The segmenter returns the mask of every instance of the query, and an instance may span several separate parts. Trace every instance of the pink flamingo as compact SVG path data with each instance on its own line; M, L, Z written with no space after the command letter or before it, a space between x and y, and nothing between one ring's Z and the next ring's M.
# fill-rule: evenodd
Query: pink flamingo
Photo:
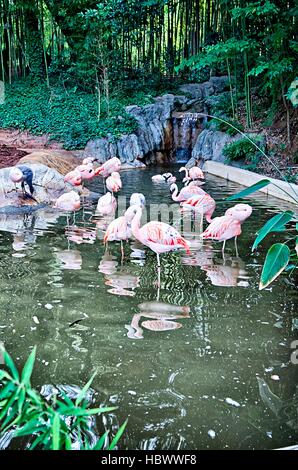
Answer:
M202 195L195 195L183 202L181 202L180 206L184 209L191 209L200 212L206 219L208 223L211 223L211 218L215 209L216 205L216 204L215 200L208 194L206 193Z
M162 175L166 183L171 184L175 183L176 181L176 177L172 175L174 174L167 172L169 173L165 173Z
M160 174L152 176L151 180L153 181L151 182L164 182L164 178L163 175Z
M75 169L66 174L64 178L64 182L70 183L73 186L79 186L82 184L82 180L81 173L76 169Z
M122 183L120 175L118 172L113 172L106 180L106 186L108 190L109 191L113 193L118 192L119 192L122 187Z
M136 210L135 206L130 206L126 211L124 215L112 221L109 225L107 229L103 240L105 244L112 241L121 241L121 248L122 258L124 257L123 246L123 241L127 241L131 237L132 233L131 226L131 222L135 215Z
M195 195L202 195L206 194L204 190L199 187L194 185L190 185L186 186L181 189L179 195L178 192L178 188L177 184L172 184L170 187L170 191L172 194L172 199L177 202L181 202L186 200L190 198Z
M171 174L173 173L163 173L165 174L160 174L152 176L151 180L153 181L151 182L163 183L161 182L171 183L175 183L176 181L176 177Z
M86 180L88 180L92 179L95 175L95 171L92 163L87 163L89 164L83 164L76 167L75 170L79 172L81 176L82 182Z
M94 157L85 157L87 158L83 159L82 163L83 165L87 165L92 164L93 167L93 163L98 161L98 159Z
M185 176L183 180L185 183L189 182L192 180L197 180L204 179L204 175L202 170L198 167L196 166L194 166L190 168L189 169L185 167L181 167L179 170L179 172L181 172L185 171Z
M73 212L80 209L81 206L80 199L79 195L74 191L70 191L70 192L62 194L56 201L54 207L58 209L66 211Z
M114 172L116 172L120 171L121 167L121 161L116 157L114 157L108 160L102 165L95 170L95 175L97 176L101 176L104 178L106 178Z
M223 246L222 250L223 254L224 252L226 241L232 238L235 238L236 253L238 257L237 241L237 237L242 233L241 224L251 215L252 211L252 207L247 204L237 204L231 208L226 211L224 216L218 217L215 218L201 235L202 239L211 239L223 242Z
M146 202L145 196L141 193L133 193L130 198L130 206L137 205L143 207L145 206Z
M188 254L190 251L190 244L182 237L180 233L171 226L165 223L157 221L151 221L140 227L140 223L142 215L142 208L134 205L136 212L131 224L132 233L135 238L155 252L157 256L158 272L158 287L160 287L160 254L174 250L177 248L184 248Z
M114 214L116 210L117 204L117 202L114 196L109 192L103 196L99 198L96 211L98 214L102 216Z

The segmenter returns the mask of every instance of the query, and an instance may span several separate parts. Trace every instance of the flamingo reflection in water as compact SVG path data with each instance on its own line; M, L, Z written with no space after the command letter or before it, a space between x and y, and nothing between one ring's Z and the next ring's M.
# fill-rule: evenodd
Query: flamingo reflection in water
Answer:
M57 258L61 263L61 265L62 269L67 270L80 270L82 266L82 256L80 251L78 250L68 249L70 250L64 250L56 251L55 253Z
M125 326L128 331L127 337L131 339L143 339L143 328L148 330L157 332L168 331L181 328L182 324L173 320L180 319L190 318L190 308L187 306L178 306L156 301L157 302L145 302L139 305L140 313L134 315L130 324ZM141 326L140 323L142 317L150 319L142 321Z
M112 287L108 291L109 293L114 294L120 296L127 296L131 297L135 296L135 289L139 287L140 283L140 278L124 271L119 271L119 272L105 276L105 285Z

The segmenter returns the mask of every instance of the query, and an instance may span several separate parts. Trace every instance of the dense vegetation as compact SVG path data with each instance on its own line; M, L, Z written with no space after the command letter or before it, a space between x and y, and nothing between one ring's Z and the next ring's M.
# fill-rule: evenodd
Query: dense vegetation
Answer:
M87 450L100 450L104 449L113 450L127 426L125 421L109 444L109 431L105 432L99 439L94 441L97 435L95 423L93 417L116 410L115 407L90 408L87 397L95 374L77 395L76 400L71 400L63 390L54 390L53 395L46 399L31 386L31 377L35 363L36 349L34 347L20 374L8 351L2 351L6 370L0 369L0 388L1 392L0 411L0 432L1 436L11 433L10 438L26 438L23 442L24 447L31 450L35 449L44 450L70 450L74 449Z
M20 113L16 105L11 113L8 105L0 125L26 127L37 132L49 131L70 146L84 146L84 137L131 130L134 123L130 122L122 124L109 118L123 114L123 106L129 102L146 102L151 96L174 88L177 79L193 81L208 79L210 75L227 74L230 78L230 95L226 115L235 121L244 114L247 128L251 128L260 114L269 122L282 115L286 118L287 143L291 144L293 132L293 109L289 97L298 90L293 84L297 73L298 53L297 30L298 5L295 0L168 0L0 0L0 78L9 85L17 79L30 79L29 85L23 85L26 91L37 83L44 82L40 96L41 106L26 119L21 108L28 103L20 102ZM36 124L34 120L38 109L42 118ZM71 122L69 131L62 128L64 122ZM18 89L8 87L8 97ZM82 113L78 126L78 116L80 105ZM28 99L32 103L33 90ZM261 102L255 97L265 97Z

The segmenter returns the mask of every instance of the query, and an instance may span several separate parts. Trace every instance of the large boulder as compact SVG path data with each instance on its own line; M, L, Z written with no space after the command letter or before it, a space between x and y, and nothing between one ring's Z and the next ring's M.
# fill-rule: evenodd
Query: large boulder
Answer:
M64 177L56 170L48 167L42 164L30 164L25 165L33 170L33 184L35 189L34 194L34 200L27 197L23 197L20 185L17 185L17 191L15 185L10 181L9 174L12 167L5 168L0 170L0 208L14 207L18 208L25 206L38 206L53 203L60 195L73 189L69 184L64 182Z
M200 160L204 161L211 160L220 162L224 163L225 157L223 154L223 149L225 145L230 143L241 138L241 135L231 136L223 132L209 129L204 129L199 135L192 151L191 158L188 163L188 166L192 166L196 160Z
M19 163L24 164L39 164L47 166L49 168L57 170L60 174L65 175L70 171L74 169L81 161L80 159L72 155L68 152L58 151L60 152L52 151L42 150L40 151L35 151L23 157L19 161Z

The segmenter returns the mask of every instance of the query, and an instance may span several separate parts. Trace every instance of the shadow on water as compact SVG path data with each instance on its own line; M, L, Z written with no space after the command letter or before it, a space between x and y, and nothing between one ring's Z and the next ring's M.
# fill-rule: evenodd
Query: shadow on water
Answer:
M250 199L254 209L252 216L244 225L239 242L239 258L235 254L234 243L228 242L224 260L219 243L209 241L203 244L198 236L193 237L190 257L181 251L162 255L161 286L157 287L156 256L135 240L124 244L124 257L121 256L120 243L110 244L107 250L101 241L108 220L94 216L93 208L87 207L67 223L65 215L46 209L28 215L10 216L0 215L1 256L0 261L1 294L0 340L22 366L31 347L37 344L38 357L32 383L44 391L58 386L69 387L70 394L74 383L80 388L97 368L98 373L93 384L94 394L92 401L98 405L117 405L119 410L100 419L99 428L115 429L129 416L129 425L120 447L141 449L272 448L294 444L297 440L297 385L298 368L290 362L291 344L298 332L297 295L293 279L283 276L268 289L259 292L258 285L264 254L275 235L252 255L251 246L256 232L263 222L283 207L283 202L260 194ZM151 176L160 170L123 172L123 195L128 196L134 191L144 192L148 204L171 203L169 188L166 184L152 185ZM205 188L217 201L239 189L236 185L208 175ZM231 204L223 201L217 208L215 215L221 215ZM100 190L99 184L93 184L92 190ZM272 396L276 397L274 410L271 404ZM179 176L178 167L170 170Z

